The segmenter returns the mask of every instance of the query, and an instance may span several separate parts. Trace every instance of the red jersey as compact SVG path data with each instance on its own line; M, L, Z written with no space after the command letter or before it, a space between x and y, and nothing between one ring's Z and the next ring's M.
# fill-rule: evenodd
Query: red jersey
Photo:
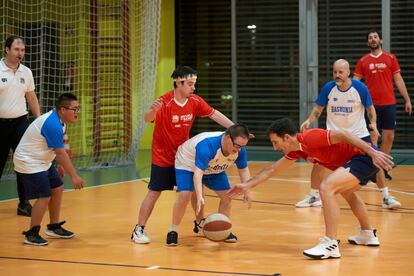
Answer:
M291 151L284 157L291 160L295 160L302 158L310 162L319 164L331 170L334 170L340 167L349 161L354 155L365 155L365 153L357 148L345 142L335 143L337 144L331 144L330 137L330 130L318 129L310 129L297 134L297 138L300 144L301 151Z
M374 104L376 106L397 104L394 92L393 81L393 74L400 72L400 67L397 58L392 54L384 51L376 57L369 53L363 56L357 63L354 74L359 77L363 77L370 93Z
M163 103L163 104L156 114L152 145L152 164L162 167L174 166L175 156L178 147L188 139L191 128L196 117L207 117L212 115L215 110L204 101L200 96L193 94L189 97L185 103L181 104L175 101L174 96L174 90L172 90L160 97Z

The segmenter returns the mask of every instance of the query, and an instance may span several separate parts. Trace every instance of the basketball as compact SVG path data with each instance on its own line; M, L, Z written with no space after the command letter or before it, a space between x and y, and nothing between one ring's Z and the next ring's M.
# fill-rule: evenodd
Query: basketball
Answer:
M225 215L220 213L213 213L206 217L204 225L203 228L203 232L204 234L209 240L214 241L223 241L230 235L232 226L230 219Z

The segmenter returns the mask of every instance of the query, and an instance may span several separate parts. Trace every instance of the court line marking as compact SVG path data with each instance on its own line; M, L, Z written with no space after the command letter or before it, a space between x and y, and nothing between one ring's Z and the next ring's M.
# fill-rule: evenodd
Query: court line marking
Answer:
M133 268L148 269L148 266L141 265L123 264L112 263L90 262L77 261L55 260L50 259L32 258L15 257L7 256L0 256L0 259L16 260L29 261L48 262L55 263L59 263L83 265L109 266ZM249 273L237 272L219 271L207 270L189 269L185 269L165 267L158 267L157 269L161 270L174 271L190 272L203 273L208 273L222 275L235 275L258 276L274 276L281 275L280 273L272 274L265 274Z

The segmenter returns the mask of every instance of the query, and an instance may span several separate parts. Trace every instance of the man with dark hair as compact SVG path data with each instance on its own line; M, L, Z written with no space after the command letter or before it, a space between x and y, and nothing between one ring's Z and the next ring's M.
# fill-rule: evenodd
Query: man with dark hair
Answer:
M348 241L353 244L372 246L379 246L379 241L376 235L376 231L370 224L366 207L364 202L355 192L375 176L379 167L388 170L393 166L392 157L378 150L372 145L345 131L335 130L311 129L298 133L293 122L286 118L273 121L268 131L269 138L275 150L282 151L286 155L273 164L265 168L258 174L245 183L234 185L228 193L229 196L234 197L259 184L290 166L298 159L302 158L325 167L334 171L322 180L319 188L322 201L325 221L325 235L321 239L319 244L312 248L304 251L304 255L317 259L337 258L341 256L337 239L337 232L340 210L335 196L340 193L348 203L360 224L360 230L359 234L349 237Z
M170 246L175 246L178 242L178 227L185 213L186 208L195 190L197 201L196 213L199 213L204 204L203 189L203 184L216 193L220 199L218 211L230 218L231 200L225 193L230 187L229 181L225 171L229 167L235 163L237 166L240 178L243 183L250 178L250 173L247 164L247 155L245 147L249 140L249 132L246 126L237 124L230 127L224 132L205 132L197 135L188 140L178 148L175 161L175 167L177 187L177 198L173 210L172 224L167 236L166 243ZM237 237L231 233L224 242L237 242Z
M0 142L0 179L2 175L11 148L13 153L29 124L27 116L28 113L26 103L27 103L33 115L36 117L40 116L40 109L35 90L33 75L31 70L20 62L24 59L25 49L25 43L22 37L16 36L11 36L6 39L4 47L4 57L0 62L0 127L1 131ZM19 202L17 209L17 214L30 217L32 207L26 198L23 184L17 180L17 187Z
M393 80L405 102L405 112L411 115L412 109L411 101L404 81L401 75L400 66L396 56L382 49L382 36L380 31L372 29L367 32L367 44L370 49L370 53L364 55L357 63L354 74L354 79L361 80L363 77L367 86L372 98L377 114L377 127L381 134L381 143L380 150L388 154L391 152L395 134L396 120L396 99L394 91ZM382 191L384 198L384 203L383 207L386 208L388 198L393 199L388 194L388 187L383 187ZM391 180L391 176L386 172L386 177ZM373 143L377 145L377 141L373 139Z
M208 117L222 126L227 128L234 123L220 112L209 105L199 96L194 94L197 77L197 72L189 66L179 66L172 74L174 88L158 99L154 101L145 115L145 122L155 122L152 145L152 160L150 182L148 186L148 193L142 202L140 207L138 221L132 233L131 238L135 243L144 244L149 243L150 239L144 231L145 226L162 191L167 190L172 190L176 185L174 164L175 156L178 147L184 142L189 139L189 133L196 117ZM194 222L194 232L198 233L202 227L203 221L203 214L201 211ZM193 208L195 208L195 202L193 199Z
M60 213L63 191L63 183L56 169L52 164L54 158L70 176L74 186L77 190L83 188L84 181L80 178L72 164L70 159L64 148L63 136L66 127L66 123L76 123L80 109L76 96L69 93L61 94L57 101L56 108L39 117L28 127L16 149L13 159L17 178L25 186L26 196L29 199L37 199L33 207L29 230L24 232L24 243L32 245L47 245L48 241L42 238L39 234L41 222L46 211L49 207L50 224L48 224L45 232L49 237L69 239L75 234L61 227L66 221L59 222Z

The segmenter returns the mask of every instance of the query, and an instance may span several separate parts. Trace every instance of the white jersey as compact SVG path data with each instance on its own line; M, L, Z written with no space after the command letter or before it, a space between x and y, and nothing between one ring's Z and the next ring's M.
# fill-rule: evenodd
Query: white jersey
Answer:
M357 80L352 80L352 85L345 91L340 90L333 80L328 82L322 89L315 103L326 108L327 112L327 120L326 125L328 130L345 130L361 138L366 137L370 135L367 128L365 118L364 116L366 108L372 106L372 100L365 84Z
M205 175L218 174L222 172L235 163L239 169L247 168L247 155L246 150L244 147L237 153L224 156L221 147L221 140L225 132L205 132L199 134L188 140L179 147L176 154L175 164L175 168L178 169L194 172L196 166L203 171Z
M28 113L26 103L25 93L35 90L33 75L31 70L27 67L22 64L20 64L16 72L6 66L3 58L0 62L0 118L17 118L25 115Z
M31 174L39 172L46 171L50 168L51 164L55 157L54 148L64 148L63 135L64 135L65 127L61 122L56 110L52 110L47 113L42 115L32 122L24 134L17 147L13 156L13 160L16 171L20 173Z

